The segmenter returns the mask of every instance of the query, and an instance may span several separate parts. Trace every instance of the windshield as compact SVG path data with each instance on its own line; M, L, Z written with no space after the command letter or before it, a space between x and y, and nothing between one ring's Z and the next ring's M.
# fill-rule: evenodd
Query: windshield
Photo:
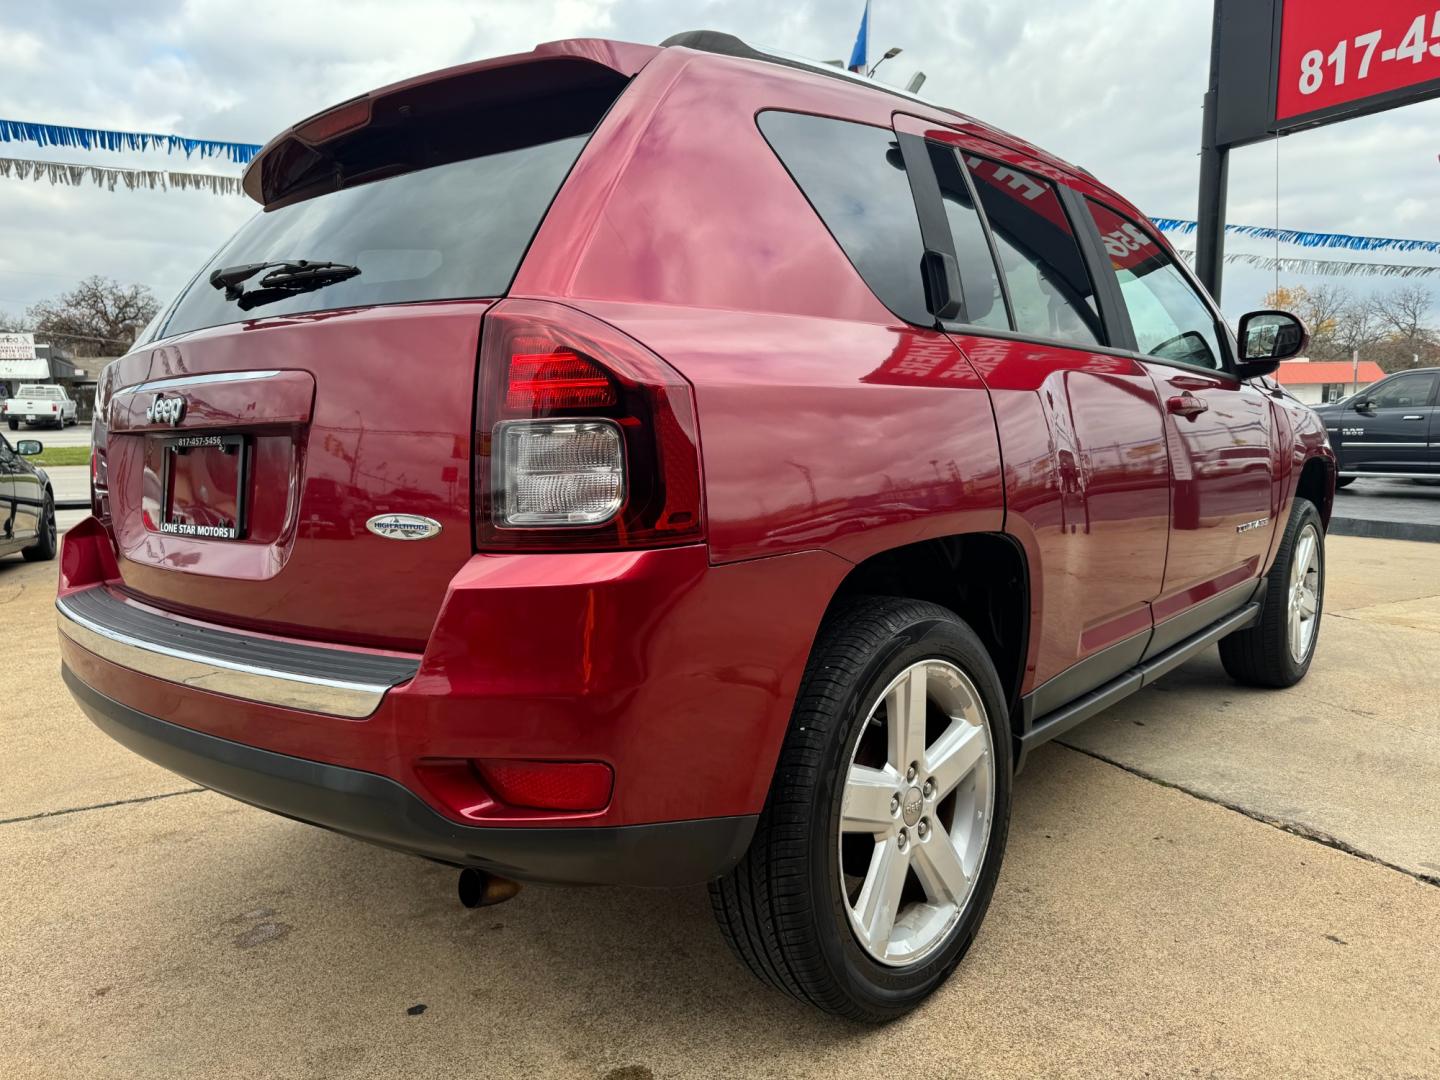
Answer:
M182 296L162 334L166 336L240 320L359 306L504 295L549 205L589 136L587 131L505 149L381 179L257 214L211 261ZM300 259L354 264L359 275L294 292L250 314L209 284L209 273L216 268Z

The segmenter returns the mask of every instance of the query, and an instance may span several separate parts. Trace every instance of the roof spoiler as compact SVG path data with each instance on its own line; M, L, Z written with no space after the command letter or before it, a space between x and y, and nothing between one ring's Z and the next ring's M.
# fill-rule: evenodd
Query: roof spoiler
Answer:
M344 180L338 154L350 138L367 129L387 128L399 131L429 115L460 108L488 108L524 99L628 79L659 53L657 47L597 39L567 39L538 45L534 50L451 67L398 82L348 100L303 120L270 140L243 173L242 186L247 195L267 208L333 189Z

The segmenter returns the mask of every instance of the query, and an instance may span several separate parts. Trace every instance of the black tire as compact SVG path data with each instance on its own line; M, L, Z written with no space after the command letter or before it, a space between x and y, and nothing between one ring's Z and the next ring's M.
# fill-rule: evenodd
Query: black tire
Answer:
M992 660L974 632L952 612L938 605L899 598L865 597L846 604L823 624L807 666L756 835L738 867L710 887L713 909L729 947L758 978L802 1001L839 1016L870 1022L889 1022L915 1007L947 978L972 943L992 896L1004 852L1010 813L1012 756L1004 694ZM985 709L992 749L994 799L989 832L980 851L974 885L956 919L912 965L882 964L861 946L849 923L849 900L841 884L840 818L843 783L875 703L900 672L927 658L955 665L970 681ZM920 884L913 869L906 869L907 890ZM938 801L932 812L942 819Z
M14 419L7 420L9 430L14 431L19 430L19 421Z
M1273 563L1265 579L1262 619L1250 628L1232 633L1219 642L1220 657L1227 673L1237 682L1257 687L1284 688L1297 684L1307 673L1317 646L1322 622L1325 577L1324 528L1318 511L1310 501L1296 497ZM1314 531L1318 564L1313 630L1302 659L1296 660L1291 648L1290 604L1291 578L1298 540L1309 528Z
M1353 477L1337 477L1336 484L1337 489L1343 489L1354 483L1357 478L1352 476Z
M24 560L33 562L54 560L57 552L57 532L52 494L48 490L45 495L40 530L40 538L32 546L22 549L21 553Z

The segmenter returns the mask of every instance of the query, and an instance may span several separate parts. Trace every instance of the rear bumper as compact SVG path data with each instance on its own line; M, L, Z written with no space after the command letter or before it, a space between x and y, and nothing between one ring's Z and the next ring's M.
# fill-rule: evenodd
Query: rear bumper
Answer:
M566 882L682 884L725 873L763 806L815 629L849 563L819 551L712 566L702 545L636 552L474 556L452 580L423 654L404 654L272 635L174 614L138 600L127 590L105 528L93 517L68 531L62 544L58 616L66 683L99 727L139 753L208 787L284 815L447 863L491 868L507 876ZM563 809L565 802L506 800L487 778L492 767L512 763L604 763L614 778L607 804L595 809Z
M89 718L107 734L139 755L208 788L266 810L379 845L458 866L477 867L519 880L643 886L694 885L724 874L735 865L748 844L757 819L752 815L612 827L546 828L480 827L463 825L443 817L401 784L382 775L273 752L172 724L119 703L90 688L66 666L61 669L64 682Z

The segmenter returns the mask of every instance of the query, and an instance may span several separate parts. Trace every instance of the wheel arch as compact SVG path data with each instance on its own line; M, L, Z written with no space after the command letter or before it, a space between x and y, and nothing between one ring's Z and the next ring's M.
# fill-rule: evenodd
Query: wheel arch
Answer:
M992 659L1006 693L1006 704L1013 711L1018 703L1025 670L1030 630L1030 575L1024 549L1016 538L1004 533L984 532L947 535L880 551L857 563L838 585L825 612L826 619L839 604L857 595L896 596L935 603L954 611L976 632Z
M1334 460L1318 455L1311 455L1305 461L1300 472L1294 497L1307 499L1317 507L1324 525L1328 529L1334 502L1336 471Z

